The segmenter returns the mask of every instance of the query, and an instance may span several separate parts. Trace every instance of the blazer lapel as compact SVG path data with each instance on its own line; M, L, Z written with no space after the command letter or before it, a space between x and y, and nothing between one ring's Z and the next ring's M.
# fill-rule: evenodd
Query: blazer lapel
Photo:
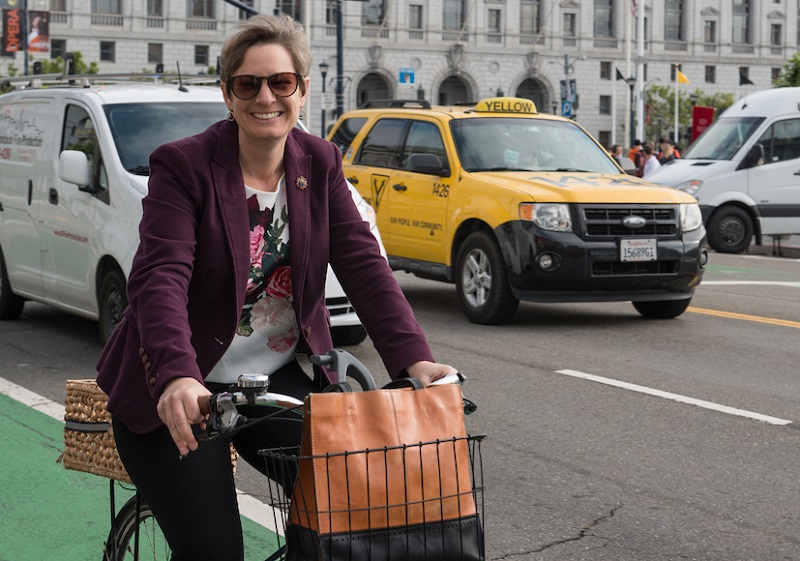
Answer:
M214 160L211 165L217 207L220 212L233 261L235 282L237 287L236 296L237 310L241 310L244 303L245 289L250 268L248 216L246 198L244 193L243 178L238 159L238 128L235 123L224 122L220 132L219 146Z
M307 269L306 261L311 251L311 218L310 207L311 189L325 188L325 185L314 185L311 176L311 155L302 152L296 142L293 130L287 138L285 147L284 164L289 220L290 244L290 259L292 271L293 293L302 294L304 288Z

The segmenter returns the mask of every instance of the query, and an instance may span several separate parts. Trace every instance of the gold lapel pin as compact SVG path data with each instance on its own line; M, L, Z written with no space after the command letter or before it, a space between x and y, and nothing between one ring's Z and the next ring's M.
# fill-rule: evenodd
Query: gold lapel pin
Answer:
M308 186L308 182L307 178L303 176L299 176L296 180L296 187L300 189L301 190L305 190Z

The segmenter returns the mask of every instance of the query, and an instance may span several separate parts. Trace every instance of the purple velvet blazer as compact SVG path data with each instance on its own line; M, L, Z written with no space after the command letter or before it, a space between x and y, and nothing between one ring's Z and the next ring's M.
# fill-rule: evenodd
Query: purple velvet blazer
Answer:
M175 377L190 376L202 381L230 345L241 313L250 265L248 216L242 174L238 160L238 127L234 122L220 121L201 134L161 146L151 156L151 177L139 229L140 241L127 286L129 306L98 360L98 384L109 396L108 408L132 430L143 434L156 429L161 423L155 407L164 386ZM376 242L353 202L342 173L340 152L333 144L294 128L286 140L284 162L289 218L291 272L295 311L301 333L300 347L314 354L323 354L333 347L323 289L329 261L393 378L415 361L433 359L425 337Z

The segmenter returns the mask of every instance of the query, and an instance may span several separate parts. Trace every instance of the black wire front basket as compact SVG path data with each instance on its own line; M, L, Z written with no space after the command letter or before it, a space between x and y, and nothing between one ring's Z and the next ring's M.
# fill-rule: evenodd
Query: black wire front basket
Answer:
M276 527L283 530L283 537L278 537L280 549L271 559L330 561L482 561L485 557L483 522L483 473L481 445L485 435L472 435L463 437L372 449L315 455L301 455L299 448L262 450L269 481L268 499L274 510Z

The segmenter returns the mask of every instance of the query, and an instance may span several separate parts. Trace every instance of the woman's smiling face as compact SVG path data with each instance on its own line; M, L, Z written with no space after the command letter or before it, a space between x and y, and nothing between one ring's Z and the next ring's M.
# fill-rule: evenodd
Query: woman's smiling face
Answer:
M228 108L232 110L235 119L239 127L240 141L248 141L259 142L284 139L295 125L301 109L305 103L308 89L308 79L301 78L296 91L288 97L275 96L263 79L258 95L248 100L243 100L228 92L226 84L222 84L222 91ZM241 65L233 72L232 76L250 75L263 78L280 73L297 73L288 49L278 44L259 44L247 49Z

